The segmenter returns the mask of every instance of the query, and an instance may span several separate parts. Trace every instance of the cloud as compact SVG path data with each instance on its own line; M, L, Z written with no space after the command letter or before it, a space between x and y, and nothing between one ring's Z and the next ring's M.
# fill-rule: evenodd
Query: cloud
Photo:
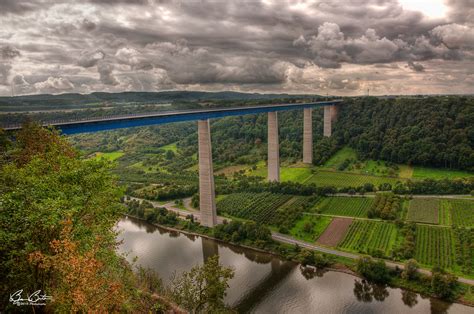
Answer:
M0 85L7 85L9 84L8 80L9 74L10 76L11 65L10 65L6 63L0 63Z
M467 73L474 61L472 0L446 0L449 10L444 18L430 18L422 12L407 10L396 0L296 1L231 1L91 0L71 3L62 1L44 0L19 1L3 0L2 4L0 36L1 93L9 94L8 83L18 77L22 78L18 93L40 92L34 85L47 81L50 77L67 79L74 87L70 90L79 92L102 91L181 89L219 90L223 89L264 92L347 93L363 93L367 88L382 93L442 90L461 92L473 92L472 73ZM441 80L451 76L453 80Z
M416 72L422 72L424 71L424 67L423 65L418 63L414 63L413 61L408 61L408 67Z
M78 65L82 67L87 68L94 66L101 60L105 58L105 53L100 50L96 50L98 51L90 52L83 52L80 58L77 63Z
M19 50L7 45L7 46L0 47L0 52L1 58L5 60L9 59L13 59L21 55Z
M55 93L67 91L70 91L74 89L74 85L66 78L60 77L48 77L48 79L42 82L35 83L34 86L36 90L42 93Z
M444 25L435 27L431 32L431 34L444 43L448 48L453 49L458 49L463 48L474 49L474 27L470 27L465 25L453 24Z
M112 64L106 63L99 63L97 68L100 75L100 80L103 84L108 85L115 85L119 84L119 83L115 77L112 72L113 72L114 67Z

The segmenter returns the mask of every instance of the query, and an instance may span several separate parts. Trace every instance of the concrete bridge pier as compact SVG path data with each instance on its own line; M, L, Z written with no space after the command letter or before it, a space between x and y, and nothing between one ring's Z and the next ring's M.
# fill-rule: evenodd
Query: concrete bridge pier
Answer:
M199 181L200 209L201 223L203 226L212 227L217 224L217 219L215 197L214 177L213 172L212 153L210 131L209 119L205 120L198 120L198 129L199 173Z
M338 110L338 106L334 105L332 105L330 106L331 110L331 121L334 122L337 120Z
M310 164L312 164L313 156L313 142L312 119L312 109L310 108L305 108L304 110L303 127L303 163Z
M280 174L279 151L279 146L278 125L277 112L268 112L268 162L267 160L268 168L268 181L272 182L272 181L276 182L280 182Z
M323 135L326 137L330 137L332 133L332 120L331 111L332 111L330 106L324 106L324 118L323 131Z

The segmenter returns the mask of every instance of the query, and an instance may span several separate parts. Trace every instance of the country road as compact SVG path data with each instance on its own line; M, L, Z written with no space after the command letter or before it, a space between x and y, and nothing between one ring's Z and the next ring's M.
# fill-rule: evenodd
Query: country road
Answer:
M295 245L308 249L351 259L357 259L364 255L362 255L341 251L325 247L299 240L287 235L272 231L272 238L276 241L288 244ZM185 217L191 213L197 221L200 221L200 212L190 206L190 198L182 200L184 203L187 210L177 208L174 202L163 203L152 201L148 201L156 207L164 207L169 210L177 213L181 217ZM386 265L391 268L397 268L404 269L404 265L400 263L384 260ZM458 277L458 281L470 285L474 285L474 279ZM431 271L419 268L419 272L427 275L431 275ZM224 219L228 221L232 220L226 217L218 216L218 223L222 223ZM131 197L131 199L143 201L143 199Z

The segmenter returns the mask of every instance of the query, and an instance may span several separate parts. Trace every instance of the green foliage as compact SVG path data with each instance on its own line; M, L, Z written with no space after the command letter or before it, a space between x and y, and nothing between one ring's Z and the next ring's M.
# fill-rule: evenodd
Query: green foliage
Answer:
M392 220L396 219L401 208L401 204L400 197L396 196L391 193L385 193L383 194L377 194L373 203L367 214L368 218L373 218L375 217L388 220Z
M432 291L437 297L450 300L454 298L458 286L457 277L451 274L447 273L443 270L435 266L432 271L431 285Z
M412 280L417 279L419 274L418 273L419 266L416 260L414 259L410 259L406 261L404 265L404 269L401 275L403 279L408 280Z
M116 242L113 227L125 209L119 203L122 192L117 186L115 178L111 173L107 162L98 160L79 160L66 141L56 133L31 125L26 125L17 141L12 144L10 156L14 158L10 163L2 165L0 172L0 219L2 244L0 248L0 271L3 279L2 294L6 295L21 288L27 291L35 291L39 289L58 298L52 306L66 312L77 310L104 311L118 309L128 301L124 296L129 274L124 268L121 260L115 253ZM74 300L73 293L80 293L84 298ZM118 303L111 307L107 300L114 300ZM110 298L100 299L106 293L110 293ZM90 288L96 289L94 293L90 293Z
M390 273L384 262L381 260L376 261L369 257L361 257L357 262L356 268L358 273L360 274L368 280L377 283L385 284L390 282L391 278Z
M267 244L272 243L271 232L267 227L253 223L249 223L247 222L243 223L238 221L231 221L231 222L215 226L213 230L213 235L218 239L227 241L231 241L235 243L250 243L255 245L259 247L263 247Z
M395 99L379 99L355 98L346 100L345 105L340 108L337 125L334 135L341 142L347 143L356 149L362 159L380 159L398 163L465 169L474 169L474 125L468 121L474 121L474 99L470 97L454 97L433 97L422 99L399 98Z
M223 300L226 294L226 290L229 286L228 281L234 277L234 271L230 268L224 267L219 264L219 260L217 255L211 257L201 266L195 266L189 271L174 277L170 284L169 293L174 301L185 309L193 313L199 313L220 312L226 309Z

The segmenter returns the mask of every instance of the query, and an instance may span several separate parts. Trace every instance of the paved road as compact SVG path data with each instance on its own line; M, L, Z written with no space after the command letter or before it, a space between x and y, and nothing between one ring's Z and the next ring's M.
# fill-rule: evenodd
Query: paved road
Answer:
M292 237L275 232L272 232L272 238L277 241L294 245L298 244L301 248L302 247L312 250L319 251L325 253L334 255L354 259L359 259L362 255L344 252L320 246L310 243L292 238ZM398 263L384 260L386 265L391 268L397 268L403 269L405 265ZM457 281L471 285L474 285L474 280L466 278L459 277ZM424 269L419 269L419 272L427 275L431 275L431 271Z
M413 198L432 198L451 199L460 199L473 200L474 202L474 197L467 194L463 195L399 195L402 196L409 196ZM347 197L368 197L373 198L377 195L372 193L370 194L366 194L362 195L358 194L351 195L346 193L335 193L334 196Z

